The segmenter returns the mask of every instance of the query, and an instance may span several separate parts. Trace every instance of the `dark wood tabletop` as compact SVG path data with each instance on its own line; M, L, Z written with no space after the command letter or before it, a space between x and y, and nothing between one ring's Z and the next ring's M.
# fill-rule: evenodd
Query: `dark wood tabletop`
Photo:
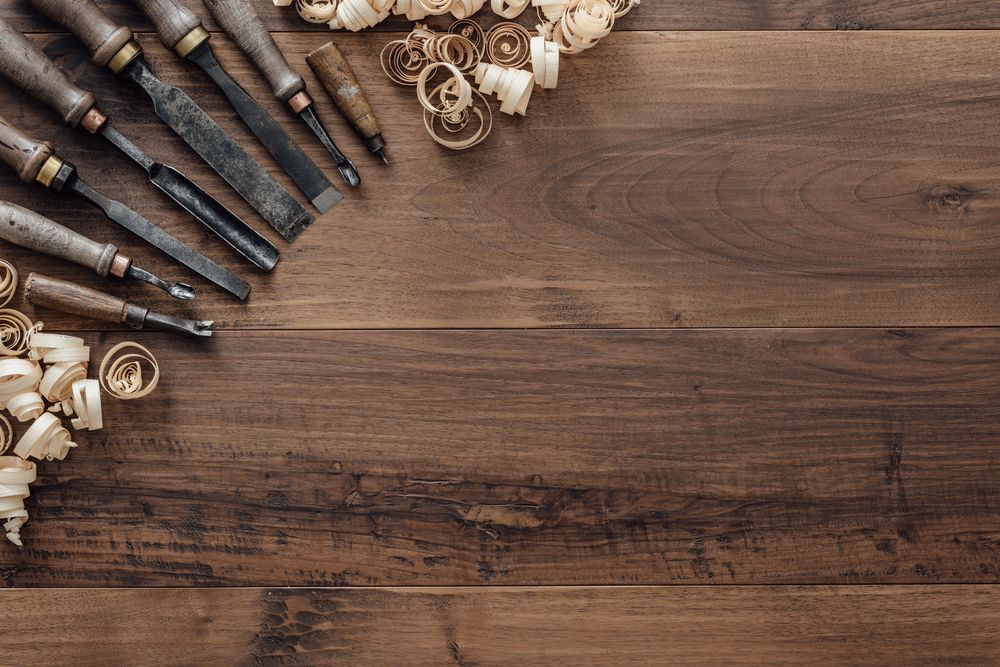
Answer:
M312 89L320 116L361 170L364 187L350 192L314 136L272 97L266 83L223 33L211 39L220 60L337 183L346 198L289 246L155 116L143 93L92 65L85 49L21 0L0 0L0 11L97 97L117 126L158 160L179 167L279 246L283 257L271 275L254 270L144 181L144 173L100 139L61 125L55 114L0 82L0 114L55 145L91 185L127 204L252 282L254 294L243 304L156 254L77 199L21 184L11 170L0 170L0 196L121 248L152 270L196 285L201 295L183 306L141 284L111 284L79 267L5 246L0 251L23 275L39 270L175 314L216 320L218 332L208 341L131 331L19 305L52 332L82 332L97 358L117 341L136 340L154 352L162 368L161 386L143 401L105 401L105 430L79 435L80 446L63 462L41 462L22 549L0 544L6 630L1 664L454 664L991 662L1000 650L1000 281L1000 4L967 0L644 1L597 48L562 60L558 90L536 91L525 118L497 117L491 138L464 154L446 151L428 139L414 92L387 81L377 53L407 25L396 19L363 34L332 33L264 0L253 0L281 48ZM182 87L279 180L304 201L201 71L171 55L127 1L98 2L136 32L157 75ZM377 163L347 127L303 60L331 38L347 54L381 120L392 166ZM187 3L217 30L202 2Z

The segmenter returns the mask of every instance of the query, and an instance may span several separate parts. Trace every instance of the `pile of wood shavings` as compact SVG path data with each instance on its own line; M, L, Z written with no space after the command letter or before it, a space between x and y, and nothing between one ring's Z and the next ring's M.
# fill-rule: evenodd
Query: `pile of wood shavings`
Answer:
M293 5L305 21L329 24L331 28L356 31L375 26L393 13L415 21L434 15L452 14L457 20L443 35L418 22L406 38L388 43L379 55L382 67L388 77L399 85L416 86L418 100L423 109L425 127L434 141L452 150L463 150L481 143L492 131L492 111L485 95L496 96L502 113L525 116L535 85L549 90L558 87L560 54L575 54L591 48L612 31L615 21L639 4L639 0L491 0L491 10L503 18L515 19L530 5L536 8L539 22L535 27L535 35L519 24L503 22L486 31L470 17L483 8L487 0L274 0L275 6ZM522 69L530 64L531 71Z
M15 310L0 307L0 410L6 410L19 423L31 423L14 445L13 456L0 456L0 516L7 539L19 547L24 546L19 531L29 518L23 502L29 495L28 485L37 479L37 467L30 459L63 460L77 445L57 414L61 413L68 418L73 429L94 431L104 427L101 388L116 398L125 400L145 396L156 387L159 377L159 366L149 351L135 343L121 343L108 352L100 366L100 380L87 378L90 353L82 338L42 332L43 322L32 323L27 316ZM0 305L6 305L17 289L17 272L9 262L0 259ZM15 440L14 430L10 420L0 411L0 455L5 454Z

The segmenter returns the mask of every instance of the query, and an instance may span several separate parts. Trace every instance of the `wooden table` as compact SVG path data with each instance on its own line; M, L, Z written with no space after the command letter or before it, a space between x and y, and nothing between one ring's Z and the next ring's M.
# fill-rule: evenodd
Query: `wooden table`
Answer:
M243 305L199 280L202 296L187 309L142 286L111 285L115 293L178 313L214 318L222 330L210 341L103 329L90 322L39 311L50 332L84 331L97 356L118 340L135 339L153 349L165 371L159 391L141 402L107 402L105 430L85 436L66 462L44 464L30 500L24 549L0 549L6 626L0 662L145 663L505 664L990 661L1000 648L1000 457L1000 114L1000 5L972 0L645 1L596 50L563 60L560 89L535 96L526 119L498 118L492 138L467 154L441 151L427 138L413 93L385 80L376 53L404 24L335 39L348 53L383 122L392 168L377 165L344 126L302 59L333 36L262 0L254 0L282 48L315 89L320 114L362 169L366 182L289 247L272 275L251 275L255 294ZM144 96L87 63L87 54L19 0L0 0L0 11L47 48L151 154L182 169L267 234L263 222L154 117ZM253 272L143 181L141 172L98 140L60 126L52 113L2 86L0 112L54 142L91 182L243 273ZM161 78L180 84L276 175L276 168L202 73L170 56L126 2L107 0L101 6L134 28ZM116 244L165 275L188 277L74 199L22 185L4 170L0 194ZM331 175L337 173L317 142L272 99L261 79L223 34L212 39L220 59ZM4 247L23 275L35 269L97 287L103 283L81 269Z

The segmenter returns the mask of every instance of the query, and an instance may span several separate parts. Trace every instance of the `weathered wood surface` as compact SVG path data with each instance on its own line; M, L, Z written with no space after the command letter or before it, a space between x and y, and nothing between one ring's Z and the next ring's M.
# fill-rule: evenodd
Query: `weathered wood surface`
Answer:
M618 22L618 28L625 30L869 30L928 29L1000 29L1000 8L993 2L977 0L787 0L644 0L637 9ZM270 0L251 0L271 31L329 31L325 25L314 25L301 20L291 8L276 8ZM0 0L0 14L13 20L19 29L27 31L52 31L53 25L39 16L26 0ZM98 0L99 4L117 20L137 30L151 30L151 23L126 0ZM185 0L185 4L196 12L210 30L218 30L218 26L201 0ZM410 22L394 17L374 28L379 31L404 29ZM537 14L529 8L518 20L529 27L537 23ZM485 23L497 20L487 7L476 17ZM429 19L446 25L454 18Z
M149 333L143 337L165 370L155 398L127 403L108 401L105 431L80 436L83 443L64 463L44 463L28 504L33 519L21 530L27 546L0 552L0 567L8 585L110 586L133 585L347 585L997 582L1000 484L994 460L1000 438L1000 333L995 329L910 330L867 330L610 332L228 332L205 342ZM89 335L96 357L123 335Z
M590 664L855 664L992 664L1000 650L1000 591L991 586L905 586L799 587L761 587L586 588L318 589L127 590L3 592L0 598L10 612L4 658L10 664L33 664L42 652L51 663L80 665L265 664L435 665Z
M39 138L52 138L89 179L250 277L257 289L246 306L206 284L194 311L230 327L334 328L595 326L608 327L1000 325L1000 212L994 186L999 177L994 74L1000 67L1000 38L994 32L824 33L639 33L617 33L592 52L567 61L561 89L533 101L528 119L502 118L484 148L459 155L436 149L425 135L412 90L388 84L373 57L388 35L352 35L342 40L383 122L393 167L388 170L366 155L302 60L326 34L281 34L277 39L315 91L320 113L362 167L366 185L317 221L284 255L274 274L259 277L143 181L143 173L95 138L56 125L54 115L17 95L2 95L0 111ZM178 165L262 230L266 225L155 117L141 94L86 65L86 54L76 50L62 60L91 86L123 129L163 160ZM142 39L161 77L184 86L266 165L269 159L204 75L167 54L156 38ZM331 175L334 164L310 134L273 100L263 80L225 39L216 39L219 56ZM8 172L0 176L0 191L78 229L105 230L96 213L71 198L45 196ZM115 230L102 235L169 275L188 277ZM13 254L25 270L42 268L41 259ZM92 279L45 261L47 272ZM65 52L71 43L59 42L49 52Z

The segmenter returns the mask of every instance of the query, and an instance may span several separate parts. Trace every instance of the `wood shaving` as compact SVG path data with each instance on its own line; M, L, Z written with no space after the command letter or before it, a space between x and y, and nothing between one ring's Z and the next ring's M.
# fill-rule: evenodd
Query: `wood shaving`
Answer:
M330 29L346 29L356 32L376 25L389 16L392 0L340 0L336 7L336 16L329 21Z
M79 362L61 362L50 365L46 368L39 386L39 391L45 399L54 402L64 401L71 396L72 384L78 380L86 378L87 372L86 366Z
M311 23L325 23L334 18L338 8L338 4L336 0L294 0L294 5L296 10L303 19Z
M530 45L531 35L526 28L518 24L508 22L504 22L496 25L486 33L484 51L484 58L496 65L507 68L519 68L528 63L530 58Z
M450 33L445 34L437 34L429 39L423 40L422 49L429 63L448 63L454 65L463 72L473 72L481 61L481 54L479 49L467 38L461 35Z
M493 119L491 110L484 96L478 91L472 91L480 100L481 104L472 103L459 112L455 112L444 115L433 114L424 109L424 120L425 126L432 139L439 144L453 150L463 150L481 143L491 132ZM438 127L443 131L456 136L464 132L467 136L463 138L448 138L439 134ZM473 131L467 131L469 124L473 122L473 117L479 126Z
M63 427L59 418L48 412L43 412L31 425L15 446L14 453L18 456L25 459L30 457L40 460L44 458L48 460L64 460L70 449L78 446L71 439L69 431Z
M531 72L525 70L501 67L493 64L481 63L476 71L475 80L479 87L479 91L486 95L495 94L501 102L500 112L511 115L518 114L524 116L533 91L534 78Z
M616 19L620 18L630 12L632 9L640 4L640 0L612 0L612 6L614 10Z
M27 359L13 358L0 359L0 408L6 408L8 401L25 392L33 392L37 390L43 375L41 367L38 363Z
M531 61L536 83L546 89L553 89L557 87L558 81L560 50L555 42L547 41L543 35L531 38Z
M397 0L392 10L394 14L403 15L409 20L414 21L420 20L428 16L427 11L413 0Z
M540 20L554 23L560 20L570 0L531 0L532 6L536 7Z
M560 20L555 25L553 32L553 39L564 53L579 53L594 46L612 31L615 20L615 12L609 0L570 0L565 9Z
M513 19L519 16L525 10L529 3L529 0L491 0L491 9L498 15L508 19Z
M94 379L87 379L74 382L72 386L72 399L63 403L63 409L67 416L77 415L71 422L72 427L77 430L85 428L92 431L103 429L103 413L99 381Z
M485 33L483 29L477 22L468 19L465 19L454 22L449 28L449 33L461 35L470 41L477 49L481 51L485 42Z
M29 485L37 479L37 469L35 463L13 456L0 456L0 519L5 519L4 528L8 540L19 547L23 546L20 534L20 528L28 521L28 514L24 507L24 501L29 495Z
M147 395L157 386L160 374L159 365L149 350L135 342L124 342L112 347L102 360L98 374L102 388L119 399L126 400L138 399ZM144 381L143 370L144 365L152 369L152 375ZM136 350L121 354L122 350Z
M33 329L33 325L30 319L19 311L11 309L0 309L0 355L9 356L18 356L26 351L29 334Z
M389 78L400 85L415 86L421 73L428 63L427 57L421 48L406 40L397 40L387 43L380 55L380 59L383 70Z
M13 428L9 420L0 413L0 454L4 454L13 442L14 438Z
M27 391L16 395L9 399L6 404L6 409L20 422L26 422L35 419L45 411L44 401L42 395L36 391Z
M423 108L434 115L451 115L459 113L468 107L472 102L472 87L459 68L450 63L436 62L426 66L419 75L417 82L417 92L418 100ZM443 83L438 85L429 95L427 91L428 83L440 68L444 68L452 76Z
M412 0L429 15L442 15L448 13L451 9L454 0Z
M453 0L450 10L453 16L458 19L464 19L469 17L481 10L484 5L486 0Z
M16 290L18 282L18 274L14 266L6 260L0 259L0 308L4 307L10 302Z

